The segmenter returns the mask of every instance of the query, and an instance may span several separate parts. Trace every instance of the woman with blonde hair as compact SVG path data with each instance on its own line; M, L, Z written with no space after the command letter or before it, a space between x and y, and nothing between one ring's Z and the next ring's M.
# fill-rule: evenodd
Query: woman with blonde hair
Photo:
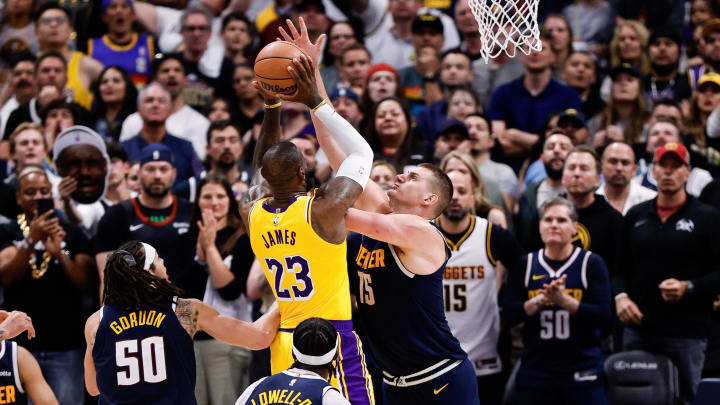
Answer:
M491 222L507 229L507 219L503 210L489 201L487 190L473 159L470 155L456 151L452 151L445 155L439 166L446 174L454 171L458 171L471 177L471 182L473 186L473 192L475 200L474 214L487 219Z
M610 67L614 68L622 64L628 64L634 66L640 73L642 78L651 72L651 67L647 51L648 47L649 33L646 27L638 21L632 20L620 20L617 24L613 38L610 43ZM600 92L603 100L607 102L610 98L610 92L611 80L606 77L602 84Z

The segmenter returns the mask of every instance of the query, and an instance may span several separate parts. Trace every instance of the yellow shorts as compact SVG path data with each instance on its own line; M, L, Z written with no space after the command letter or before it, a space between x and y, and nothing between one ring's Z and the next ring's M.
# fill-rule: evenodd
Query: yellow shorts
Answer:
M292 340L293 334L289 332L278 331L270 347L271 355L271 373L276 374L285 370L289 369L294 361L292 354Z

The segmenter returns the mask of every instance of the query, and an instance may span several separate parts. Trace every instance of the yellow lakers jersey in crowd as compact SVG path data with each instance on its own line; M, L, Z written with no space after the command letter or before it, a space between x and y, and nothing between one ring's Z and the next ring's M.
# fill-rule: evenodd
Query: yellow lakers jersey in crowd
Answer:
M281 330L291 330L304 320L311 317L318 317L330 320L351 320L351 310L346 255L346 241L340 244L333 244L325 241L313 230L311 222L311 208L314 197L314 191L312 196L298 196L284 209L273 209L268 205L269 198L260 200L251 208L249 220L249 232L252 248L263 269L279 305L281 316Z

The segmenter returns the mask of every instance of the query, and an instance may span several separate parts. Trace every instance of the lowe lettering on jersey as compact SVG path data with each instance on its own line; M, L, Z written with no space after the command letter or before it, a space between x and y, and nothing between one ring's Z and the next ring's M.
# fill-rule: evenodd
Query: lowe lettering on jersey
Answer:
M385 261L384 249L377 249L370 251L362 245L359 250L356 258L356 262L357 266L363 269L384 268L385 266L384 259Z
M118 335L128 329L145 325L159 328L167 315L159 313L154 310L147 311L145 310L139 310L128 314L127 316L122 316L109 324L110 328Z
M280 389L273 389L259 394L258 397L259 402L257 402L253 399L249 402L253 405L288 404L289 405L312 405L312 401L309 399L305 399L299 398L304 394L301 392L295 392L294 390Z
M485 273L484 266L480 265L481 266L447 266L444 273L444 280L463 280L480 279L484 279Z
M265 248L268 248L272 246L284 244L294 246L296 241L296 232L285 229L278 229L278 230L266 232L266 235L261 235L262 238L265 244Z

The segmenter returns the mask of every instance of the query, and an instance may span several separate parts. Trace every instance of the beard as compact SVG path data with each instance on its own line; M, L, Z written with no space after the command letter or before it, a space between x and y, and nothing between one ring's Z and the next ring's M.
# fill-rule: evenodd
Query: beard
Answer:
M563 170L562 166L560 169L556 169L552 167L552 160L549 162L544 163L544 164L548 178L549 178L555 181L561 180L563 171Z
M465 218L466 216L472 212L472 208L450 209L449 207L444 210L443 214L446 218L452 222L459 222Z
M237 162L233 160L229 161L225 161L224 159L220 158L215 162L215 166L221 171L223 172L227 172L236 166Z
M665 65L660 65L652 63L652 70L659 76L667 76L677 69L678 66L677 63L673 63Z
M161 198L166 196L170 192L171 186L163 184L162 183L162 187L157 187L158 184L156 183L148 185L143 182L141 182L142 191L149 196L156 198Z
M607 182L611 185L615 187L622 188L626 187L629 184L629 180L625 177L619 174L618 174L610 176L611 177L607 178Z

